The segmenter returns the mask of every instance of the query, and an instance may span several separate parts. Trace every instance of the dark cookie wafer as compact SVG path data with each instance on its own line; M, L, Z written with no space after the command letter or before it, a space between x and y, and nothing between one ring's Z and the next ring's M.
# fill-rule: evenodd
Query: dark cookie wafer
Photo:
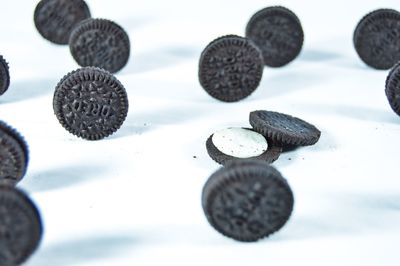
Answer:
M123 68L127 63L130 55L130 42L127 33L117 24L109 20L101 19L89 19L82 21L73 31L69 43L71 53L73 57L80 66L93 66L102 68L112 73L116 72Z
M199 80L201 85L209 95L219 100L226 102L233 102L241 100L245 98L255 91L261 81L263 72L263 61L261 52L255 44L249 39L233 35L228 35L216 39L209 44L204 50L201 55L199 65Z
M400 62L393 67L388 76L386 80L386 84L385 91L387 98L391 107L396 114L400 116Z
M228 162L232 160L236 160L257 159L262 160L269 163L272 163L277 160L282 152L282 149L280 145L274 145L272 141L267 140L268 146L267 150L266 150L260 155L252 157L240 158L229 155L218 149L213 142L213 135L212 135L207 139L206 144L206 148L209 155L214 161L220 164L224 165ZM250 130L252 129L248 129L246 130Z
M42 233L43 229L40 215L34 203L22 192L10 186L1 185L0 188L0 265L9 266L19 265L26 261L29 257L38 247L42 237Z
M91 67L86 67L74 71L68 74L60 81L56 87L53 102L54 111L61 125L71 133L79 137L90 140L96 140L101 139L110 135L117 131L123 123L127 115L128 109L128 98L124 86L110 73L102 69Z
M313 145L319 140L321 133L315 126L303 120L286 114L270 111L254 111L250 113L250 123L254 129L256 131L262 134L269 139L270 139L277 143L301 146Z
M299 19L293 12L286 8L281 6L274 6L262 9L252 16L247 25L246 30L246 37L250 39L261 49L265 65L272 67L280 67L286 65L297 57L301 51L304 39L304 33Z
M209 222L217 231L226 236L240 241L249 242L255 241L268 236L282 228L288 220L292 212L294 203L294 198L291 189L287 182L278 171L267 163L259 160L241 160L239 161L230 161L226 165L211 176L203 188L202 197L202 204L204 212Z
M20 181L23 177L25 175L28 164L29 154L27 145L23 137L14 129L2 121L0 121L0 183L5 183L9 184L14 185Z
M9 86L10 82L9 66L5 59L4 59L2 55L0 55L0 95L4 94L7 90Z
M85 1L81 0L42 0L37 5L34 14L34 22L37 29L44 38L56 44L68 44L69 38L72 31L77 24L83 20L90 18L90 11Z
M400 59L400 14L398 11L390 9L378 9L368 14L361 19L354 32L353 40L355 49L362 61L373 68L380 69L389 69L395 65Z

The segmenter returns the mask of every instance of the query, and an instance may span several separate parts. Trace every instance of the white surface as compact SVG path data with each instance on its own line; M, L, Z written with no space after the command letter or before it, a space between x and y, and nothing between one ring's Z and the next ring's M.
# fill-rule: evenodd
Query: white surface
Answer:
M400 240L400 201L399 150L400 118L391 110L384 94L384 84L387 72L367 68L358 58L352 46L352 33L359 19L368 12L379 7L398 7L398 0L367 0L348 1L286 0L274 2L260 0L240 1L228 0L214 1L210 0L196 1L171 0L167 1L88 0L93 16L115 20L128 31L132 44L132 56L126 68L116 75L128 90L130 105L128 117L122 128L110 138L96 142L85 141L68 134L60 125L52 111L52 96L54 88L63 75L78 67L70 56L68 47L53 45L41 38L34 28L32 16L36 0L2 1L0 24L0 51L10 63L12 80L10 90L0 98L0 118L17 128L26 138L30 145L31 159L27 175L19 186L28 191L40 208L44 219L45 233L41 247L26 265L31 266L55 265L59 266L206 265L325 265L399 265L398 248ZM285 154L274 164L288 180L295 194L295 209L289 222L280 232L265 240L254 244L237 243L220 235L208 225L201 208L200 198L202 187L206 180L219 166L208 157L205 147L207 137L220 128L248 126L248 112L260 109L276 110L299 117L316 125L323 133L317 145ZM243 34L247 21L253 13L267 5L281 4L293 10L301 19L305 33L305 45L299 58L287 67L276 69L266 68L261 85L250 97L241 102L230 104L219 102L209 97L200 87L197 77L198 59L203 48L213 39L224 34Z
M262 154L268 149L268 145L267 141L264 136L256 132L247 129L241 128L229 128L225 129L219 130L212 135L212 141L216 148L224 154L239 158L247 158L254 157L258 156Z

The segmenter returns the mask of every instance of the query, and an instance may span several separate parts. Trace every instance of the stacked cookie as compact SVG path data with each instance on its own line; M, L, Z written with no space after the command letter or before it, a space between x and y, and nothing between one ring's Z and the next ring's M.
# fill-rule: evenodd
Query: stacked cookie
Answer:
M264 66L275 67L281 67L293 61L300 53L303 45L304 35L302 27L299 19L293 12L286 8L281 6L276 6L263 9L252 16L246 27L246 37L242 37L235 35L229 35L218 38L211 42L204 50L201 55L199 65L199 80L201 85L209 95L221 101L228 102L234 102L239 101L247 97L255 91L261 82Z
M69 44L70 52L77 63L84 68L73 71L62 78L56 87L53 102L54 112L60 123L67 131L79 137L90 140L99 140L114 133L122 124L127 116L128 108L128 100L125 88L111 73L115 73L122 69L127 63L130 55L130 43L129 36L121 26L109 20L92 18L87 4L82 0L43 0L38 3L34 13L34 22L40 34L46 39L56 44Z
M36 206L24 192L14 187L24 176L26 172L29 160L28 147L23 137L13 128L8 125L4 122L0 120L0 218L0 265L19 265L25 261L38 247L42 237L42 223L40 214Z

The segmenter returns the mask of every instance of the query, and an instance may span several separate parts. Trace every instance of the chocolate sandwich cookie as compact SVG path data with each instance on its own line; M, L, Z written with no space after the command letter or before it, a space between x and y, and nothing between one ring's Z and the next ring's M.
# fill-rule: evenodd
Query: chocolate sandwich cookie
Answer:
M226 102L233 102L241 100L250 95L259 85L262 78L263 70L263 60L261 52L255 44L249 39L233 35L229 35L218 38L210 43L204 50L201 55L199 65L199 80L201 85L209 95L219 100Z
M393 110L396 114L400 116L400 62L393 67L388 76L386 80L385 92L390 105Z
M83 21L72 31L69 43L70 50L73 57L80 66L93 66L102 68L112 73L116 72L123 68L127 63L130 55L130 41L128 36L124 29L112 21L104 19L88 19Z
M4 94L7 90L9 86L10 82L9 66L5 59L4 59L2 55L0 55L0 95Z
M14 185L20 181L25 175L28 164L29 155L28 151L28 147L23 137L14 129L1 120L0 122L0 184L6 183L7 184Z
M128 110L128 101L127 94L123 85L110 73L102 69L91 67L84 67L68 74L60 81L56 87L53 102L53 108L56 116L63 127L71 133L79 137L89 140L99 140L112 134L120 128L126 118Z
M250 39L261 49L264 60L264 64L271 67L280 67L286 65L297 57L301 51L303 45L304 37L302 26L299 19L293 12L286 8L281 6L273 6L261 10L252 16L246 27L246 37Z
M232 160L247 159L253 158L254 159L259 159L271 163L278 159L282 151L282 148L273 144L272 142L267 140L264 136L250 129L240 128L227 128L216 132L207 139L206 144L207 151L210 157L215 161L223 165Z
M395 65L400 59L400 14L398 11L390 9L378 9L368 14L361 19L354 32L353 40L355 49L362 61L371 67L378 69L389 69Z
M208 180L203 188L202 197L202 206L207 219L212 226L219 232L224 235L239 241L249 242L256 241L269 235L281 229L287 222L293 210L294 200L293 194L288 183L281 175L278 171L267 163L259 160L242 160L238 161L230 161L222 168L213 174Z
M34 14L34 22L37 29L44 38L56 44L68 44L70 35L75 26L84 19L90 18L91 14L87 5L84 0L42 0L37 5Z
M35 205L26 194L21 191L10 186L1 185L0 188L0 265L9 266L14 266L19 265L26 261L29 257L38 247L42 237L42 233L43 229L40 215Z
M276 143L281 143L285 145L306 146L315 144L319 140L321 133L315 126L307 122L296 117L281 113L269 111L252 111L249 120L254 130L262 134Z

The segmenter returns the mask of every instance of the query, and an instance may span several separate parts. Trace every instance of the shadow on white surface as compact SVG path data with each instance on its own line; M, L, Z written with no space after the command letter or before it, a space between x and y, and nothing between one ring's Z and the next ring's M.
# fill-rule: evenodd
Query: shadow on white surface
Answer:
M35 98L43 96L48 95L52 97L53 94L58 81L52 80L40 79L38 80L34 80L12 81L8 90L5 94L0 97L0 104L5 103L9 103L18 102L26 100L31 100Z
M299 56L296 60L304 61L317 62L334 60L338 59L343 58L343 56L337 53L329 51L319 50L309 50L305 49Z
M137 240L125 235L117 235L115 236L96 236L89 238L75 238L72 240L62 242L51 245L47 247L41 248L34 254L26 265L29 266L38 266L49 265L66 266L75 265L86 262L95 261L100 261L104 259L116 256L125 249L135 244Z
M105 177L108 170L108 167L104 164L96 164L87 163L89 164L75 165L69 165L58 168L50 169L44 171L39 173L34 173L25 177L21 182L21 186L29 191L34 192L40 192L59 189L64 188L86 182L90 180Z
M175 105L173 106L166 106L157 109L153 109L149 108L150 112L136 112L133 114L128 116L122 127L119 129L117 134L110 136L110 139L124 137L134 135L140 135L156 129L157 127L161 126L176 125L188 123L195 120L203 115L209 111L199 106L191 106L190 108L186 105Z
M286 95L291 93L309 89L311 86L319 84L323 81L327 83L328 77L321 74L315 74L311 72L300 72L296 69L290 70L285 70L281 72L277 72L274 76L269 76L269 68L265 68L262 82L254 94L256 96L248 98L250 99L259 100L263 98L268 98L281 96Z
M303 111L314 112L314 113L332 115L337 115L349 118L366 121L382 123L399 124L400 122L399 118L395 114L394 112L386 111L382 109L378 109L353 105L355 106L340 104L331 105L327 104L321 105L323 104L306 103L308 104L296 104L296 108L297 108Z
M191 60L199 55L198 48L186 46L171 46L169 47L164 47L143 53L137 54L132 55L131 61L134 62L127 65L121 72L121 74L143 73L178 65L186 61Z

